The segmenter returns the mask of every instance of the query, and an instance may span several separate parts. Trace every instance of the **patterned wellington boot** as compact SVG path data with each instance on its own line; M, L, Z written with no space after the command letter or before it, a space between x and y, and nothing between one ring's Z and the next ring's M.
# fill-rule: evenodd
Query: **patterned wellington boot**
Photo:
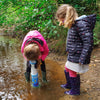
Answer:
M80 76L78 74L77 77L70 77L71 86L71 90L70 91L66 91L65 94L72 95L80 95Z
M70 81L69 72L66 72L66 70L64 70L66 79L66 84L61 85L61 87L67 89L71 89L71 85Z

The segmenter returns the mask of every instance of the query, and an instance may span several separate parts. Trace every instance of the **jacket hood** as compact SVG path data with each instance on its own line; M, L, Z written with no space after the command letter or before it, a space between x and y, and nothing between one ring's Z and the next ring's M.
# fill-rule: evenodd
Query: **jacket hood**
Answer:
M92 30L94 29L96 21L96 14L91 14L93 15L86 15L88 16L84 15L80 16L77 20L76 18L76 22L78 22L83 21L87 23L85 24L88 24Z

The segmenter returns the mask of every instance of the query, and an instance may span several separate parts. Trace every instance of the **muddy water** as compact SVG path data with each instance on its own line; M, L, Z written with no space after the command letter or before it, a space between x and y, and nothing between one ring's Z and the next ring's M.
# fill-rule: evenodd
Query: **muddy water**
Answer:
M61 88L60 87L61 84L65 83L65 79L63 70L65 69L61 67L65 66L64 65L64 63L60 65L56 62L52 60L51 59L49 54L49 59L46 59L47 78L48 82L47 84L43 84L41 80L41 72L40 68L38 68L39 74L39 81L41 85L41 87L39 88L35 88L31 87L31 82L29 83L28 84L25 80L24 74L26 67L26 62L22 56L21 52L20 51L20 47L21 43L17 40L9 37L0 36L0 100L100 100L100 66L100 48L94 50L91 61L90 66L90 70L86 73L81 75L81 95L79 96L74 96L64 95L64 92L65 90ZM60 62L63 57L61 58L60 56ZM52 57L53 55L55 59L55 57L53 54ZM63 62L65 62L64 60Z
M13 39L9 37L0 36L0 100L52 100L57 100L64 95L64 93L63 95L64 90L60 88L60 84L61 84L65 82L63 70L57 62L53 62L53 61L48 59L46 60L47 78L48 82L47 84L43 84L41 80L41 72L40 68L38 69L39 73L39 80L41 84L41 87L39 88L35 88L31 87L31 83L27 83L25 80L24 74L26 67L26 61L24 60L20 51L20 44L22 44L17 41L19 40Z

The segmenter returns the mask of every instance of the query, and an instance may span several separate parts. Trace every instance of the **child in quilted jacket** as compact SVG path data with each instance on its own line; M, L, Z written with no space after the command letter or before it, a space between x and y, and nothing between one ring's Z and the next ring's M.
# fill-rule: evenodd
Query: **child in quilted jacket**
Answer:
M46 74L45 61L44 61L49 52L49 50L46 42L44 38L37 30L33 30L33 31L28 32L26 36L25 36L21 47L21 51L24 57L27 61L27 66L25 74L25 77L28 82L30 81L30 74L31 72L32 82L32 86L35 87L39 87L38 77L38 73L37 68L40 64L41 68L42 74L42 78L43 82L47 82L46 78Z
M95 14L89 15L83 15L79 17L78 18L78 13L76 11L72 6L67 4L62 4L58 9L56 13L56 17L59 22L59 25L64 25L64 27L69 29L68 32L67 36L66 51L68 54L67 61L65 65L65 74L67 82L66 84L60 86L63 88L70 89L69 91L65 91L65 94L72 95L80 95L80 75L76 73L84 73L88 71L89 67L89 66L91 55L93 48L93 31L95 24L96 20L96 16Z

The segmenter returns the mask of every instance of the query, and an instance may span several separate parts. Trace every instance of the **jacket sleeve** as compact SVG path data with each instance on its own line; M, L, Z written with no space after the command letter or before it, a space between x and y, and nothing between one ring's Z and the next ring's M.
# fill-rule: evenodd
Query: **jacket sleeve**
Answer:
M78 22L78 32L83 44L83 46L82 51L80 56L79 63L84 64L85 64L86 59L89 54L90 56L93 48L93 31L90 27L88 22L82 21L81 20L79 24Z

